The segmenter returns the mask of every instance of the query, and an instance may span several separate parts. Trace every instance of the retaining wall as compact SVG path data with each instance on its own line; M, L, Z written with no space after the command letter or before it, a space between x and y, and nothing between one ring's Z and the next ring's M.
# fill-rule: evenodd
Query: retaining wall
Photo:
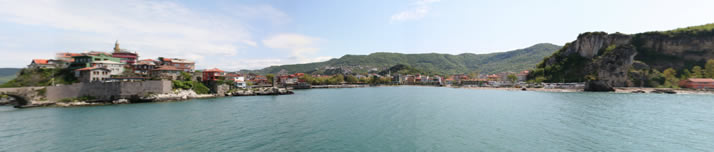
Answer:
M170 93L172 90L172 85L171 81L165 80L157 80L153 81L127 82L105 82L77 83L70 85L47 87L47 93L46 91L47 100L52 101L56 101L67 98L74 98L84 96L90 96L95 97L101 100L113 100L122 98L127 99L145 96L149 94L157 94Z

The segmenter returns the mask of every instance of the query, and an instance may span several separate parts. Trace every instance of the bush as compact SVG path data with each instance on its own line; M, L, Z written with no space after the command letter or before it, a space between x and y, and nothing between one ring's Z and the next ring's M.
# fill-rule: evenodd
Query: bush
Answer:
M172 80L173 88L175 89L192 90L198 94L206 94L210 93L210 89L203 84L199 82L195 81L184 81L174 80L173 82Z

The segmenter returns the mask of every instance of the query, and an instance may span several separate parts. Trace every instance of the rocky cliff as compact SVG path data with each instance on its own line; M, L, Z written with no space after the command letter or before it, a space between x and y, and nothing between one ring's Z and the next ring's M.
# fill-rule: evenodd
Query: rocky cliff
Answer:
M702 66L709 59L714 59L714 24L705 25L661 32L650 32L630 35L618 33L609 34L604 32L593 32L580 34L576 40L567 44L552 55L545 58L529 76L529 78L549 82L586 82L586 91L611 91L613 87L624 87L633 86L630 75L633 63L637 63L639 67L645 67L649 70L655 70L662 71L668 68L673 68L679 70L697 65Z

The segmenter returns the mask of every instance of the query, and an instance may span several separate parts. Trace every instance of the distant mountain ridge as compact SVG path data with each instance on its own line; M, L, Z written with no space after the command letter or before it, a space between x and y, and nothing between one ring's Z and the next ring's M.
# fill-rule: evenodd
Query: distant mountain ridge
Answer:
M15 78L20 70L22 70L19 68L0 68L0 84L3 84Z
M357 73L378 72L395 65L401 64L409 66L424 72L426 74L453 74L468 73L477 71L481 73L496 73L510 71L515 72L532 69L539 62L545 57L550 55L563 46L546 43L540 43L527 48L504 52L481 54L465 53L456 55L435 53L417 54L410 54L379 52L366 55L346 55L342 57L322 62L275 66L268 67L260 70L246 70L242 71L262 74L277 73L283 70L289 73L329 74L344 73Z

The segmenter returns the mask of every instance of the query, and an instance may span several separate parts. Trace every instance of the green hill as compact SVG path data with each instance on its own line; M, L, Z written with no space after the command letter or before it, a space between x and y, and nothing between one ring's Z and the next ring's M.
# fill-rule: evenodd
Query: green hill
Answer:
M275 73L284 70L289 73L298 73L296 72L316 74L355 73L379 72L398 64L409 66L426 73L439 74L452 74L467 73L477 71L484 73L496 73L510 71L514 72L531 69L542 59L561 47L556 45L544 43L532 46L527 48L504 52L485 54L478 54L466 53L457 55L433 53L421 54L409 54L380 52L367 55L346 55L340 58L322 62L275 66L268 67L260 70L250 71L242 71L262 74Z
M22 70L19 68L0 68L0 84L3 84L15 78L20 70Z

